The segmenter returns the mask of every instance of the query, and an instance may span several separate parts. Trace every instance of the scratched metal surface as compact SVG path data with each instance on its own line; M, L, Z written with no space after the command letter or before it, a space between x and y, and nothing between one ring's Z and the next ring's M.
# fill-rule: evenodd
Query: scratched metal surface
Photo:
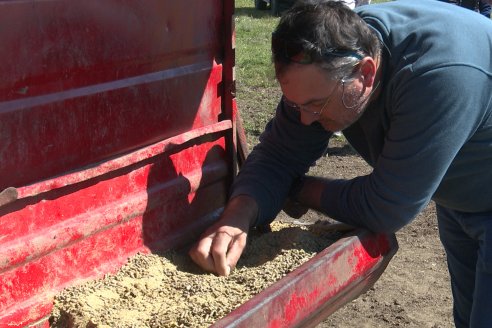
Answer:
M109 1L0 1L0 42L3 46L0 65L0 194L4 189L0 205L0 326L21 327L46 318L51 308L52 296L61 288L114 271L136 252L156 252L187 243L217 217L225 202L235 170L234 140L233 58L232 3L217 0L203 1L135 1L107 0Z

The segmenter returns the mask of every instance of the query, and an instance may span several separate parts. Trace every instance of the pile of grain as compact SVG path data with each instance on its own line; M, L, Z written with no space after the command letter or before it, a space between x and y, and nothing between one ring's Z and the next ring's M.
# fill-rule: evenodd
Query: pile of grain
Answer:
M252 232L249 236L248 244L235 270L227 277L221 277L203 272L192 262L185 252L171 252L161 255L149 254L139 254L133 257L114 275L108 275L103 279L89 282L83 285L66 289L55 298L55 306L50 320L52 327L207 327L236 308L261 291L293 270L340 237L336 234L321 234L311 232L305 227L276 222L272 226L272 232L264 233Z

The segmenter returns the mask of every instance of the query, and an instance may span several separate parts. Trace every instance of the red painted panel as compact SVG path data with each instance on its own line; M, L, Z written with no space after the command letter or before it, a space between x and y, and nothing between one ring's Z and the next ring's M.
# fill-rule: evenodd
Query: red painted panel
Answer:
M27 307L39 307L39 302L49 302L51 296L65 286L72 285L86 279L99 277L110 270L118 267L130 256L139 251L159 251L188 243L208 224L218 216L218 212L225 203L229 185L230 165L226 155L224 137L213 137L211 141L202 141L191 146L185 145L181 151L153 157L143 162L97 179L93 179L65 190L61 188L44 194L45 200L35 199L32 204L19 204L20 208L0 217L1 236L0 247L0 322ZM38 319L47 313L38 313Z
M153 210L154 206L172 205L165 213L175 213L179 211L188 211L190 203L203 199L203 188L210 184L223 180L223 184L227 183L229 175L223 140L213 143L204 143L174 154L164 154L129 168L122 169L120 174L114 172L110 175L91 180L79 185L59 189L18 203L11 207L11 212L0 217L0 270L15 265L40 253L44 253L93 233L106 226L117 224L139 214ZM226 190L223 195L215 195L212 199L221 201L217 203L212 201L202 204L202 208L212 210L223 205ZM173 216L169 215L168 226L174 222ZM187 165L182 165L183 160Z
M0 201L0 326L19 327L34 323L49 314L52 296L62 288L114 271L138 251L158 251L186 244L218 216L225 203L236 167L235 161L233 95L232 2L181 0L122 0L36 1L0 1L0 41L3 50L0 71L0 192L7 187L16 187L17 198L6 204Z
M221 106L220 98L217 94L217 78L222 74L218 65L210 77L211 68L185 77L175 78L171 87L162 81L138 85L127 86L117 90L110 90L89 95L84 95L35 107L18 109L7 112L0 111L0 137L5 141L0 148L0 156L6 159L1 162L0 171L0 188L11 186L17 187L54 175L58 172L84 166L159 140L199 127L217 122ZM203 80L203 87L193 84Z
M186 131L218 122L222 110L222 71L224 32L222 1L197 2L193 1L58 1L2 1L0 7L0 39L3 53L0 65L0 147L0 189L12 186L17 187L56 175L61 171L73 170Z
M189 0L174 1L150 0L96 0L74 1L53 0L49 1L0 1L0 37L2 41L3 59L0 68L0 101L20 99L106 82L110 82L159 71L205 62L211 66L213 58L221 59L224 48L224 19L223 2L218 0L201 1Z

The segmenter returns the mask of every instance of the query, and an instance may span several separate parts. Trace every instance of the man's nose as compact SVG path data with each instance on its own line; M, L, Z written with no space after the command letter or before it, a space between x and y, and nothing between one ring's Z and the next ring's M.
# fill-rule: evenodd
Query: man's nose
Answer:
M314 115L307 113L303 111L300 111L300 120L303 125L310 125L317 120L318 117Z

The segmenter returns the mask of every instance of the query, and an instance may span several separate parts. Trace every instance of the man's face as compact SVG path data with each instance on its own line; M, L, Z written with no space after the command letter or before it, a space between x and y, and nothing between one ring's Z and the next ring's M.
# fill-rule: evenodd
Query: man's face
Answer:
M357 79L345 83L339 80L330 80L322 69L315 65L291 64L279 78L280 85L287 105L293 105L299 110L302 124L309 125L317 120L326 130L334 132L343 130L355 122L362 114L367 103L365 95L366 91L362 83Z

